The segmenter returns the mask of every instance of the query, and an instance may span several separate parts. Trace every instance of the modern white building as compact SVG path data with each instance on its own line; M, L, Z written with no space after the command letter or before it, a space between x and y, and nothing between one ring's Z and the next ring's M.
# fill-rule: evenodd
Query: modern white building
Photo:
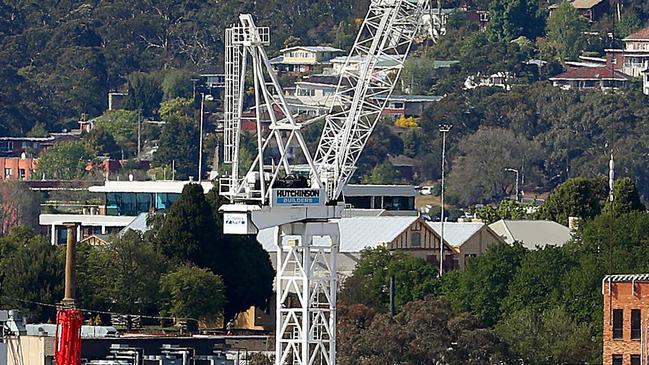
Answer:
M189 181L106 181L104 185L89 187L89 192L101 194L103 203L94 210L99 214L40 214L39 219L40 226L47 226L52 245L66 243L67 235L66 224L73 223L77 225L77 239L81 240L94 235L116 234L131 223L142 213L163 211L169 208L180 196L184 187L193 182ZM214 185L210 182L205 182L201 184L205 193L209 192Z
M531 250L548 246L562 246L572 239L572 231L567 227L553 221L539 220L500 220L489 225L489 228L503 239L507 244L520 243L525 247Z

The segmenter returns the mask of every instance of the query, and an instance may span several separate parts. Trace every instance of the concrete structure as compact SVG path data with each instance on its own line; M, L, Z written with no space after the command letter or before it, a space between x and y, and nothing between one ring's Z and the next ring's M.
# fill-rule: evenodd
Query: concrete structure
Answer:
M30 180L35 169L36 169L38 160L31 157L27 157L24 152L22 157L0 157L0 180Z
M323 65L328 64L328 61L332 59L337 55L345 51L337 48L322 46L295 46L280 50L281 55L270 60L271 64L276 71L294 73L305 73L314 71L316 65Z
M108 110L111 111L122 109L122 105L124 101L128 94L127 93L117 92L112 92L108 93Z
M608 275L602 281L603 309L603 365L635 365L646 364L649 359L649 274L639 274L635 275Z
M132 222L142 213L163 211L169 208L180 196L184 187L193 182L189 181L106 181L105 185L88 187L89 192L104 194L105 204L98 207L97 211L102 214L40 214L39 219L40 225L48 227L48 231L52 244L65 244L67 234L63 226L67 223L77 223L77 237L81 240L97 234L106 235L117 233ZM203 182L202 187L206 194L213 186L211 182Z
M457 258L458 268L463 269L466 265L467 261L473 257L482 256L489 247L495 244L505 244L504 240L484 223L470 222L445 222L444 227L444 240L454 249ZM441 222L426 222L439 235L441 235Z
M557 246L562 246L572 239L571 229L553 221L535 220L501 220L489 225L489 228L504 240L508 244L512 244L518 242L528 249L533 250L539 248L543 248L548 245Z
M572 67L565 72L550 78L554 86L566 90L576 89L577 90L598 89L602 90L626 88L630 78L622 72L612 70L610 67Z

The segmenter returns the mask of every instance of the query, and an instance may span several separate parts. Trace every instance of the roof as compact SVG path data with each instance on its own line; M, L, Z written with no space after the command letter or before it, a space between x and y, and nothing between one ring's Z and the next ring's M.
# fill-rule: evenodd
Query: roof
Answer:
M572 3L573 7L577 9L590 9L604 1L605 0L574 0Z
M437 102L443 99L445 97L440 96L416 95L393 95L389 97L389 101L396 102ZM386 97L376 97L373 99L380 100L384 100Z
M444 240L452 246L455 247L460 247L478 232L487 226L483 223L467 222L444 222ZM441 222L426 222L437 234L441 236Z
M337 220L340 231L340 253L357 253L368 248L376 248L394 240L409 227L419 219L417 216L379 217L358 217L344 218ZM276 247L273 240L273 236L274 228L270 228L259 231L257 239L267 252L276 252Z
M93 186L88 189L90 192L105 193L173 193L180 194L186 185L196 183L191 181L105 181L105 184L101 186ZM210 182L203 182L201 184L206 194L214 185Z
M391 165L395 167L411 167L416 165L419 161L416 159L403 155L396 156L388 155L388 159Z
M608 275L604 277L603 282L649 282L649 274L620 274L616 275Z
M648 27L633 33L622 40L627 41L632 41L636 40L645 41L649 41L649 27Z
M449 68L453 66L454 65L460 64L460 60L434 60L433 63L433 69L444 68Z
M400 63L394 57L404 57L402 56L387 56L383 55L378 57L378 62L377 60L376 68L390 68L398 66ZM329 61L331 63L340 63L344 64L347 62L348 56L340 56L334 58ZM350 64L355 64L362 63L365 57L359 56L350 56L349 59Z
M294 46L280 50L283 53L288 52L299 49L317 53L322 52L344 52L344 50L337 48L326 46Z
M570 68L565 72L551 78L550 79L551 81L560 80L615 80L626 81L630 78L617 70L612 72L610 68L606 67L573 67L575 68Z
M411 196L416 196L415 186L409 185L354 185L350 184L343 188L343 195L346 196Z
M118 233L118 236L121 237L123 236L130 230L141 233L144 233L148 231L150 227L147 223L150 213L141 213L132 221Z
M27 142L51 142L55 140L55 138L53 137L0 137L0 141L6 141Z
M488 225L495 233L503 238L506 243L511 244L515 242L519 242L525 247L532 250L545 247L547 245L562 246L572 239L571 229L553 221L539 220L501 220Z

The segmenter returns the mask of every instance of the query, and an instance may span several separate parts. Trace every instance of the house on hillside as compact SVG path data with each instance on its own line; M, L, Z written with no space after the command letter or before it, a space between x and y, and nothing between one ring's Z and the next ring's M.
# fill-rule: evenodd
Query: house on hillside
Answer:
M474 76L468 76L464 83L464 90L470 90L475 89L479 87L496 87L501 88L507 91L511 90L511 87L515 79L515 77L513 73L506 71L499 72L489 75L482 75L479 73Z
M32 180L32 173L36 170L38 159L24 156L18 157L0 157L0 180Z
M572 231L568 228L554 221L536 220L501 220L489 225L489 228L504 240L508 244L512 244L518 242L528 249L533 250L547 246L562 246L572 239Z
M382 115L396 119L403 117L409 118L410 117L418 118L422 116L425 110L432 106L435 103L443 99L443 96L413 95L392 95L387 101L382 113ZM385 102L385 98L380 98L378 97L373 100L381 102Z
M596 89L605 90L626 88L630 80L630 77L621 72L613 70L609 67L571 67L566 71L549 79L554 86L566 90L581 90Z
M602 18L609 10L609 0L572 0L571 4L578 12L582 16L590 22L594 22ZM549 6L550 14L557 9L560 3Z
M612 60L618 70L632 77L640 77L645 70L649 69L649 27L634 33L623 39L625 45L623 49L606 49L607 58Z
M495 232L487 224L476 222L444 222L444 239L449 245L453 247L456 253L458 268L463 269L466 265L467 261L474 257L482 256L489 247L496 244L504 244L505 240ZM427 222L427 223L441 238L441 222Z
M270 60L271 65L277 72L300 73L304 73L313 72L317 65L328 65L331 59L344 52L343 50L336 48L324 46L294 46L296 47L285 48L280 51L281 55Z

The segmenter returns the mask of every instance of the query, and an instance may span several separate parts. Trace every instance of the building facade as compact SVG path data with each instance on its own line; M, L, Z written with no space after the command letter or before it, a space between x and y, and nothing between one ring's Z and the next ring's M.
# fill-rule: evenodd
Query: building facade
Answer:
M38 160L30 157L21 158L17 157L0 157L0 180L28 180L32 179L32 174L36 168Z
M637 274L635 275L610 275L605 277L602 282L603 308L603 365L636 365L647 364L649 360L648 336L649 332L649 274Z
M316 66L326 64L337 55L345 51L337 48L322 46L296 46L280 50L281 55L270 60L270 62L274 69L279 72L298 73L306 73L313 72Z

